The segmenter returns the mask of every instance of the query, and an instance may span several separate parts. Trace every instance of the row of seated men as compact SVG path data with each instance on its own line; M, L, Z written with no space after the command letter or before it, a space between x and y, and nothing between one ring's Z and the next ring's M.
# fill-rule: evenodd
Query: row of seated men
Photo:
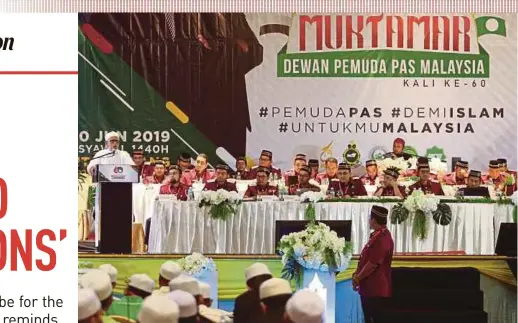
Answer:
M417 172L419 180L408 188L398 185L399 170L390 168L384 171L383 180L375 192L374 196L397 197L403 198L417 189L429 194L444 195L441 184L433 179L430 172L430 165L426 162L418 163ZM330 179L327 192L329 197L337 197L350 198L368 195L362 178L353 178L349 164L339 163L336 178ZM259 166L256 170L256 185L249 185L244 195L245 198L254 198L258 196L271 195L279 196L279 187L270 182L270 169ZM182 171L178 165L171 165L169 171L167 182L160 187L160 194L171 194L176 196L178 200L187 200L189 185L183 182ZM215 179L206 181L203 189L215 191L221 189L229 191L237 191L236 183L229 181L231 170L227 165L216 165ZM320 191L321 189L316 183L311 181L311 170L306 165L299 168L296 183L288 185L288 195L299 195L306 191ZM480 171L470 170L466 180L466 189L473 189L482 188L482 175ZM489 196L489 191L485 188L479 191L484 196Z
M207 323L211 322L260 323L322 323L325 309L324 301L316 294L305 290L293 293L289 281L274 277L268 267L261 263L256 263L247 268L244 274L248 290L236 298L234 313L212 308L211 286L184 274L178 264L172 261L163 263L158 274L158 290L153 279L146 274L136 273L129 278L125 287L124 296L119 299L113 292L117 284L118 269L109 264L102 265L99 269L92 269L80 277L78 287L78 323L103 323L126 322L149 323Z

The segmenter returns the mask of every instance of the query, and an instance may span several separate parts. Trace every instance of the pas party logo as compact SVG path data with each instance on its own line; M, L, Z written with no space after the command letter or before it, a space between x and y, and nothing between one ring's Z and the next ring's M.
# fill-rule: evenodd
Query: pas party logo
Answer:
M358 150L356 145L354 141L350 141L348 145L346 150L343 153L343 159L345 163L351 166L356 166L360 163L361 155L359 150Z
M404 146L403 152L408 154L412 156L419 156L417 149L415 147L407 145Z
M298 29L299 37L293 37L281 50L278 55L278 77L396 77L415 78L436 77L459 78L465 77L476 78L488 78L490 70L490 56L478 40L485 35L496 35L506 37L506 21L498 16L475 16L471 14L427 15L408 15L404 16L388 14L374 15L326 14L328 15L299 15L291 26Z
M372 149L371 150L369 153L370 158L374 160L383 160L385 157L385 153L386 155L389 151L386 147L382 146L377 146Z
M427 149L425 154L427 158L431 159L432 158L437 158L444 162L445 161L447 160L447 157L445 153L443 148L440 148L436 146L434 146L432 147Z

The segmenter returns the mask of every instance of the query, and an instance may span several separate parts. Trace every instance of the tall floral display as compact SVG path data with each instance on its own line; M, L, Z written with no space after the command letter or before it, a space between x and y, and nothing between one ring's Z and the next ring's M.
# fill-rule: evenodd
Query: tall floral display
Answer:
M411 195L406 198L404 202L399 203L392 208L391 217L391 224L399 224L405 222L410 216L412 220L413 230L414 236L420 239L426 239L428 232L428 227L429 219L431 216L436 223L442 225L448 225L451 221L452 216L451 209L447 204L441 203L439 198L434 195L428 195L420 190L415 190Z
M217 294L218 286L218 274L216 265L212 258L206 257L202 254L197 252L195 252L179 260L178 263L180 267L185 274L194 278L211 286L211 298L213 301L212 307L217 308L218 292Z

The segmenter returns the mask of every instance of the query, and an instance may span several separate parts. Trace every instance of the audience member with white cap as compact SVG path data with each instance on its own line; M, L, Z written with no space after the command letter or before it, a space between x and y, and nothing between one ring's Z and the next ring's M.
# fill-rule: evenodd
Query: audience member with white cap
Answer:
M136 320L137 315L140 310L143 300L152 294L156 283L146 274L134 274L129 279L128 285L125 291L125 296L121 299L114 302L107 313L109 315L114 315L121 316Z
M169 282L173 279L181 275L182 271L180 266L175 262L171 261L167 261L161 265L159 276L159 286L162 287L169 287Z
M199 310L199 315L202 322L216 322L214 323L226 322L227 320L232 321L230 318L233 314L219 309L214 308L210 308L212 301L210 293L211 289L210 285L203 282L198 282L199 284L201 293L204 303L198 306Z
M325 310L325 306L323 301L320 296L312 292L303 290L295 293L288 301L286 305L286 311L285 320L288 323L322 323Z
M93 269L88 272L80 277L79 282L82 287L92 289L96 294L99 300L101 301L102 309L104 312L108 311L112 303L112 286L111 281L109 275L105 271L98 269Z
M182 274L175 278L170 281L169 284L170 291L181 290L189 293L194 296L197 302L197 305L203 304L203 298L201 294L199 283L197 280L189 276Z
M207 307L211 307L212 305L213 300L211 298L211 287L209 284L202 282L198 282L200 290L200 293L203 299L203 305L205 305Z
M262 322L269 323L282 322L284 317L286 304L292 294L291 286L287 280L279 278L273 278L266 281L260 286L260 291L259 295L261 300L261 303L264 314L262 318Z
M117 280L118 272L116 268L110 264L104 264L100 266L99 269L105 272L109 275L112 284L112 288L115 289Z
M78 290L78 323L102 323L101 313L102 311L101 304L95 293L92 289L84 288Z
M174 301L175 301L179 308L179 318L178 323L198 323L198 305L196 304L196 300L193 295L188 292L181 290L176 290L171 292L168 296Z
M177 323L179 316L179 307L173 299L166 294L161 294L159 295L152 295L148 297L143 301L141 309L137 317L137 323Z
M262 283L272 278L271 272L267 266L261 263L255 263L246 269L245 274L246 283L249 289L249 290L238 296L235 301L234 316L234 323L251 323L260 322L260 318L262 314L259 295L259 288Z

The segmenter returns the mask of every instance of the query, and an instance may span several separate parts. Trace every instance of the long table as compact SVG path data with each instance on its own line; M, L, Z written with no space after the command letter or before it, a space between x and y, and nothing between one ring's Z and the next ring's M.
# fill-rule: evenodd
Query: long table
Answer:
M303 220L307 204L294 201L279 201L245 202L240 205L236 214L226 221L211 219L208 207L199 208L196 202L184 202L168 200L154 200L151 210L152 216L148 252L157 254L164 253L190 253L196 251L204 253L227 254L275 254L275 220ZM410 219L399 225L389 225L395 244L395 252L433 252L462 251L471 255L490 255L494 253L498 229L501 222L512 222L513 206L485 203L449 203L452 210L452 222L447 226L439 226L430 218L428 236L424 241L414 238ZM381 204L390 209L395 203L376 203L357 201L359 202L324 202L315 204L316 218L320 220L352 220L351 240L356 255L369 239L369 216L372 205Z

